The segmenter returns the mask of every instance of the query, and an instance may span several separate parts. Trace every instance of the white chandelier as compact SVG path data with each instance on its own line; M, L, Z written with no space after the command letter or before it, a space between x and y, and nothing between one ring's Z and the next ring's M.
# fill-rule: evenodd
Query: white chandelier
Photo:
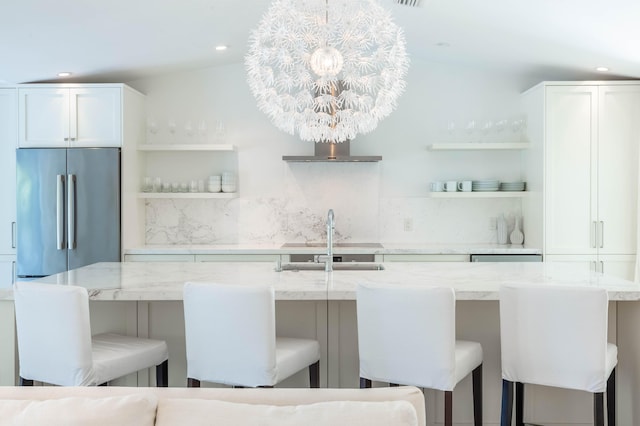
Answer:
M290 134L298 132L301 139L317 142L342 142L373 130L381 119L389 115L397 105L397 99L405 88L404 78L409 66L403 31L393 21L390 13L378 4L378 0L275 0L250 37L248 54L245 59L250 90L256 98L259 109L267 114L278 128Z

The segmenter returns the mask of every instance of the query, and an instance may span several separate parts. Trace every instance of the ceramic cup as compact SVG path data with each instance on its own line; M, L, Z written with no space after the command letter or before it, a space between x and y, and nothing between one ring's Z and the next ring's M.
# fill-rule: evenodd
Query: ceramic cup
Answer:
M459 183L458 181L457 187L458 191L467 192L473 191L472 190L472 181L460 181Z
M435 181L430 183L430 191L433 192L442 192L444 189L444 183L439 181Z
M446 181L444 187L445 191L450 192L456 192L457 190L457 181Z

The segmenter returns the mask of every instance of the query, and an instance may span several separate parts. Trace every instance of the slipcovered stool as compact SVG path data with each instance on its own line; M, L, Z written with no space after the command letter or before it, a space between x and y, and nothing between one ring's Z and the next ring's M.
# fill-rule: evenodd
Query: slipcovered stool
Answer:
M434 287L412 287L396 285L360 284L357 289L357 319L360 368L360 387L371 387L372 380L396 384L411 385L445 391L445 426L452 426L453 390L457 383L472 373L474 425L482 426L482 370L483 354L481 345L476 342L456 340L455 329L455 293L452 288Z
M156 385L166 387L168 383L168 349L165 341L139 338L110 333L91 336L88 294L86 288L74 286L19 282L14 285L15 308L20 378L20 385L32 385L34 380L61 386L92 386L105 384L112 380L156 365Z
M503 383L501 425L510 426L512 420L514 385L516 400L516 425L524 425L524 383L587 391L594 394L594 425L604 425L604 409L603 392L607 391L607 405L608 425L615 425L615 368L617 364L617 346L607 342L608 314L608 298L606 290L588 287L513 285L505 285L500 288L500 320L502 371Z
M184 287L184 307L188 387L200 387L200 381L243 387L270 387L308 367L311 387L319 388L319 370L320 346L316 340L282 337L276 337L275 326L275 305L273 289L267 286L232 285L209 283L186 283Z

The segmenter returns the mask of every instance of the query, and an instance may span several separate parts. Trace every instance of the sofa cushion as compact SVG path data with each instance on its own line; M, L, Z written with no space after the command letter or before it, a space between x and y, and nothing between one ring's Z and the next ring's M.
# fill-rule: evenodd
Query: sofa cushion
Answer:
M416 411L412 404L406 401L365 402L361 401L333 401L291 406L281 406L235 403L223 401L198 399L161 399L158 405L156 426L183 425L198 426L202 425L251 426L258 424L262 426L292 426L296 425L333 426L342 424L349 425L384 426L418 426Z
M8 399L0 400L0 426L10 425L15 426L43 425L78 426L84 425L99 426L110 426L114 425L125 426L153 426L157 407L157 398L152 395L131 395L100 398L76 397L42 400L12 400Z

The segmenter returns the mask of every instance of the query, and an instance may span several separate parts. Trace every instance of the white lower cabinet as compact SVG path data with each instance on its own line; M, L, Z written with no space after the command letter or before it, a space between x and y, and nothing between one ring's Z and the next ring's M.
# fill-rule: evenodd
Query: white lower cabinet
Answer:
M635 255L604 255L600 256L590 255L546 255L545 262L556 268L570 267L573 268L577 265L581 265L585 272L594 271L628 280L634 280L635 266Z
M276 262L281 258L280 254L208 254L206 255L195 255L195 261L198 262Z
M383 256L384 262L470 262L470 254L385 254Z
M191 254L124 254L124 262L274 262L281 259L279 254Z
M11 255L0 255L0 288L11 288L13 283L15 282L15 256Z
M190 254L124 254L124 262L195 262L195 256Z

